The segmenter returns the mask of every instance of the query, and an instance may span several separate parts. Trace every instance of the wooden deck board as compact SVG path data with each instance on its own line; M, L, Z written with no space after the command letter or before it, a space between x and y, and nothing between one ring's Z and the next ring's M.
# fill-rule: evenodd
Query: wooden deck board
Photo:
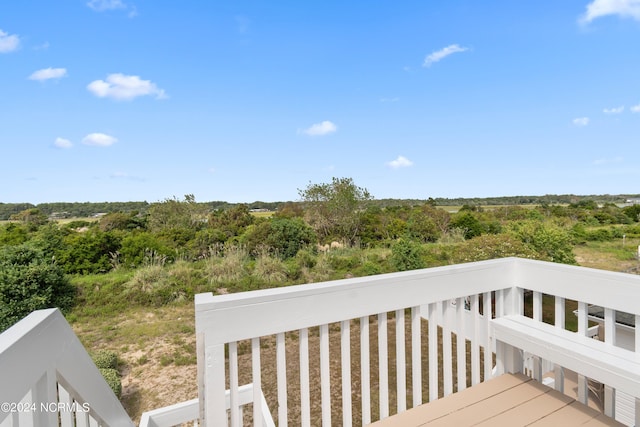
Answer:
M569 397L520 374L507 374L446 397L417 407L377 422L373 423L371 427L414 427L427 426L431 427L456 425L461 426L479 425L490 426L521 426L530 425L534 426L581 425L586 423L590 426L620 426L623 425L593 409L581 404Z

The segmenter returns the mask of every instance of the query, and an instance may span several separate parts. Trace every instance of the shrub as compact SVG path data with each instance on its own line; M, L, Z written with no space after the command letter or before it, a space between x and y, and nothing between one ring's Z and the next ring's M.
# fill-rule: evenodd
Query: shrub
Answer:
M64 312L72 307L75 300L76 291L66 278L61 268L52 259L46 259L42 252L27 244L0 248L0 332L6 329L34 310L54 307L58 307Z
M97 367L100 369L117 369L118 363L118 358L117 354L113 351L107 350L99 350L92 355L92 359Z
M105 380L118 399L121 397L122 391L122 387L121 378L119 373L116 369L108 368L99 368L99 370Z
M242 240L246 245L248 251L253 254L259 253L261 248L265 247L274 253L285 259L293 257L304 247L316 242L316 236L314 230L309 226L300 218L289 218L275 217L271 219L248 227L242 238Z
M568 231L552 223L543 223L532 221L524 221L511 224L510 228L510 233L531 249L537 252L542 259L560 263L571 264L576 263L573 253L573 243L570 235Z
M390 261L393 268L398 271L404 271L423 268L425 267L425 263L422 257L422 248L420 244L406 239L401 239L392 245Z
M503 234L497 235L483 235L467 241L457 246L452 253L450 258L453 263L470 262L507 257L511 257L536 258L536 253L519 240L511 236Z

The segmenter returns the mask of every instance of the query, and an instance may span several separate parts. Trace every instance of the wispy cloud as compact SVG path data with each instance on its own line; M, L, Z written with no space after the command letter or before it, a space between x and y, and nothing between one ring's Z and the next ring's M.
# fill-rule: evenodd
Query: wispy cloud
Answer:
M66 68L53 68L49 67L49 68L38 70L31 74L29 77L30 80L43 81L51 79L58 79L66 76L67 72Z
M606 114L619 114L623 112L624 110L624 106L620 106L620 107L611 108L607 108L603 109L603 112Z
M121 9L126 9L127 5L120 0L90 0L87 4L88 7L96 11L102 12L103 11Z
M598 18L610 15L617 15L623 17L628 17L640 21L640 0L594 0L587 5L585 13L579 17L579 21L584 24L589 23Z
M16 34L11 35L5 32L0 29L0 53L8 53L17 50L20 44L20 39Z
M602 165L616 163L622 163L624 160L624 158L620 156L612 158L603 158L594 160L593 163L595 165Z
M164 90L157 87L157 85L149 80L142 80L139 76L117 73L108 75L106 80L96 80L90 83L87 87L88 90L98 97L104 97L119 100L131 100L137 97L144 96L154 96L158 99L165 99L167 96Z
M380 98L380 102L385 103L393 103L398 102L400 98L398 97L395 97L391 98Z
M107 147L112 145L118 141L115 137L102 133L91 133L86 136L82 139L82 143L86 145L92 146Z
M589 123L590 119L587 117L579 117L581 118L577 118L573 119L572 123L576 126L587 126Z
M138 15L136 6L132 4L128 4L120 0L90 0L87 4L87 6L95 11L99 12L103 12L113 10L124 10L128 11L127 15L130 19Z
M433 64L440 61L446 57L455 53L465 52L469 48L459 46L458 44L454 44L433 52L426 57L423 63L423 67L429 67Z
M73 145L71 141L67 139L59 137L57 137L54 142L53 144L56 148L67 149L71 148Z
M413 164L413 162L407 158L401 155L399 155L396 159L387 163L388 166L393 169L403 168L407 167L411 167Z
M337 126L333 122L329 121L323 121L323 122L315 124L306 129L302 130L302 134L303 133L310 136L320 136L329 134L337 131Z
M50 47L50 43L47 41L39 45L34 46L33 49L36 50L46 50Z
M636 113L640 113L640 104L633 106L630 108L631 112Z

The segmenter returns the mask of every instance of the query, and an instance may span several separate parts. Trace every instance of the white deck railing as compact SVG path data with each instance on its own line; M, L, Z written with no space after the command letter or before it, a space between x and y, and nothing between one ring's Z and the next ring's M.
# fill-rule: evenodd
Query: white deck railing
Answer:
M125 427L134 425L67 322L57 308L35 311L0 335L0 427L30 426L41 427L102 426Z
M555 323L564 328L565 310L565 299L578 301L578 333L587 334L587 304L598 304L607 308L606 333L608 345L615 345L615 329L613 313L617 310L640 316L640 277L636 276L536 261L509 258L474 263L228 295L201 294L196 296L196 321L200 414L205 426L242 425L249 420L239 417L239 390L243 381L254 384L253 420L263 419L263 406L259 404L262 390L279 426L286 426L291 418L302 425L362 425L463 389L492 376L494 344L489 333L490 317L524 313L526 291L532 301L529 309L536 320L542 320L542 294L555 295ZM243 372L239 360L251 359L250 366ZM318 372L310 372L313 362L318 360ZM228 388L230 396L230 407L224 400ZM274 354L275 361L266 360L267 354ZM274 345L275 352L260 347Z

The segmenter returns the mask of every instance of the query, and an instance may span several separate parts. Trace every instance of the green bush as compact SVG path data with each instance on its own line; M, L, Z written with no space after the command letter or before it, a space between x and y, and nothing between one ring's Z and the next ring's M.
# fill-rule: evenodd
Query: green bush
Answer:
M0 333L30 313L35 310L53 307L58 307L64 312L72 307L75 301L76 290L68 281L61 268L51 259L47 259L41 251L27 244L0 248Z
M117 369L118 363L118 357L116 353L112 351L108 350L99 350L92 355L92 359L97 367L100 369Z
M121 378L119 373L116 369L108 368L98 368L103 377L118 399L122 396L122 387Z
M422 257L422 249L421 245L413 241L405 239L400 239L391 246L391 253L390 262L393 268L398 271L404 271L424 268L426 265Z
M497 258L510 257L537 258L536 252L529 248L523 243L517 239L511 236L502 234L496 235L482 235L460 244L452 251L450 260L454 263L472 262Z

